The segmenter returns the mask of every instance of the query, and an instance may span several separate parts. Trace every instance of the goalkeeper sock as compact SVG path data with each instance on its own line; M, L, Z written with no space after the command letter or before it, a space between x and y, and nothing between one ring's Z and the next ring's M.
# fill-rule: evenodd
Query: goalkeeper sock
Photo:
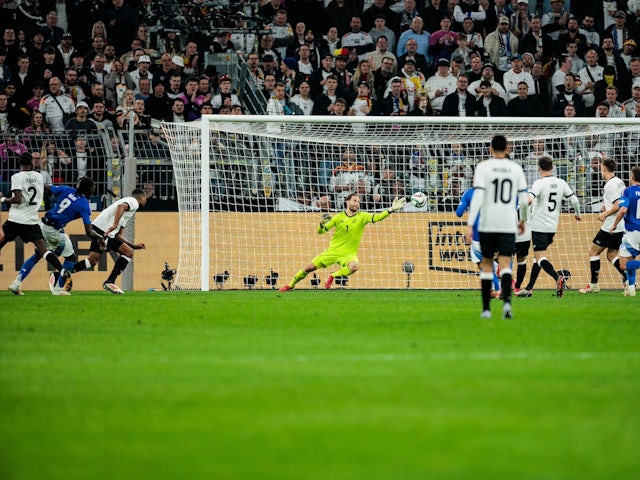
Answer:
M623 281L627 279L625 270L623 270L620 266L620 261L619 257L615 257L612 261L613 266L617 269L622 276L623 277Z
M541 268L538 263L534 261L532 268L530 279L528 284L525 289L529 291L533 290L533 288L537 280L539 274L541 270Z
M526 261L522 262L518 262L517 266L516 277L516 282L515 286L516 288L520 288L521 287L527 272L527 265Z
M556 282L558 279L558 274L555 270L553 266L546 258L547 257L544 257L540 259L538 263L543 270L555 279Z
M128 257L121 255L116 262L113 269L111 273L105 283L115 283L116 278L120 275L132 260Z
M590 257L590 264L591 278L590 283L592 284L596 284L598 283L600 267L601 267L600 258L599 256L594 256Z
M74 266L74 262L67 260L66 259L62 265L63 268L68 271L69 271L70 273ZM58 281L58 287L62 288L65 284L66 280L63 276L59 276Z
M296 273L292 281L290 282L289 287L294 288L297 283L305 278L309 274L303 270L300 270L300 271Z
M332 274L333 277L343 277L351 275L352 273L348 267L349 266L345 266L340 269Z

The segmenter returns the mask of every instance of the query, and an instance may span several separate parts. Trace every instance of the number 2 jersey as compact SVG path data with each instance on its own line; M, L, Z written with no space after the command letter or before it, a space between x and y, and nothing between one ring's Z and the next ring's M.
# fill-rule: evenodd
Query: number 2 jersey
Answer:
M39 223L39 218L38 211L42 203L44 194L44 184L42 175L38 172L32 170L27 172L23 170L11 176L11 191L22 191L22 198L20 204L12 204L9 211L8 220L17 224L30 225L34 225Z
M82 218L84 224L91 224L91 207L88 199L82 195L78 194L76 188L64 186L51 186L52 193L58 197L55 205L45 214L44 223L58 230L63 230L68 223L78 218Z
M578 200L569 186L564 180L553 176L545 176L535 181L529 190L529 194L534 198L531 204L531 212L528 224L532 231L546 233L556 233L563 200L568 199L572 203L574 211L577 216L580 213Z

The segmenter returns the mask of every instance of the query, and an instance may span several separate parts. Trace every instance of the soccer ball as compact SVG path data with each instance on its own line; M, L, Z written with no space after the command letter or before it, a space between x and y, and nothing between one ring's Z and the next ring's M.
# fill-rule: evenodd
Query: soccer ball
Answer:
M417 208L421 208L425 206L427 202L427 196L422 192L417 192L412 195L410 200L413 206Z

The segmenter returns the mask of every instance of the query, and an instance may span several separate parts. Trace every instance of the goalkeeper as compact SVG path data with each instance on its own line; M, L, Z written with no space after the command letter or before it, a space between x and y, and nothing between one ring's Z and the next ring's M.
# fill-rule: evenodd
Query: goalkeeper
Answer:
M369 213L360 211L360 197L352 192L345 200L345 210L331 217L327 214L323 215L318 230L318 234L323 234L335 227L335 231L331 240L329 247L317 256L305 267L296 274L288 285L283 286L279 291L283 292L293 289L298 282L302 280L310 273L320 268L325 268L337 263L341 268L330 275L324 285L326 289L330 288L335 278L348 276L356 272L359 268L359 262L357 256L359 245L366 225L384 220L392 213L399 210L404 206L406 199L396 197L388 210L376 213Z

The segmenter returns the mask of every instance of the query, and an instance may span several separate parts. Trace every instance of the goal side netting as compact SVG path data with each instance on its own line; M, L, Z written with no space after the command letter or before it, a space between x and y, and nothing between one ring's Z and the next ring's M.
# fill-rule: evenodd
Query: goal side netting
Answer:
M640 162L640 122L629 119L502 118L498 119L459 118L361 117L253 116L215 116L190 123L163 123L163 132L170 147L179 204L180 246L176 288L204 290L216 289L275 288L287 283L295 273L328 246L331 234L319 235L315 232L322 213L339 213L348 194L356 191L361 197L361 209L372 212L388 208L395 195L409 197L416 192L426 193L427 205L419 209L408 203L400 213L366 228L359 251L360 270L341 285L346 288L379 289L456 289L477 287L477 268L469 258L469 247L464 241L466 214L460 218L454 213L463 193L472 186L474 166L489 156L489 142L497 132L506 136L511 144L511 158L522 164L529 186L538 177L537 159L546 155L554 160L555 173L569 183L579 199L584 216L582 222L576 222L565 202L557 235L548 253L556 268L570 272L573 289L589 282L589 246L600 225L596 215L602 204L603 181L598 167L601 158L610 157L619 162L618 175L627 183L629 169ZM620 288L620 276L603 258L600 279L601 288ZM296 288L316 288L335 267L308 276ZM551 279L541 276L537 288L553 288ZM534 256L530 251L529 267Z

